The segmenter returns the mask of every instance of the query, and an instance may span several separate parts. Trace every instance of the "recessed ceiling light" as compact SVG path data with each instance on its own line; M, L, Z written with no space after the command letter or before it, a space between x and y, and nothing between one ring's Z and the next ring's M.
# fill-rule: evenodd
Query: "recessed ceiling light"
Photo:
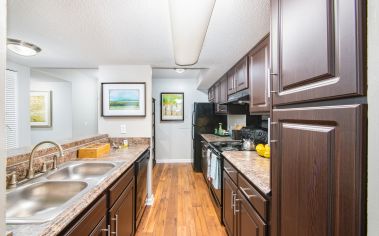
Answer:
M180 74L185 72L185 69L181 68L176 68L175 71Z
M174 50L175 64L183 66L196 64L199 58L207 30L216 0L169 0L169 8L170 12L171 28Z
M7 41L7 48L11 51L19 55L26 56L33 56L40 52L41 50L42 49L33 44L16 39L12 39L8 38Z

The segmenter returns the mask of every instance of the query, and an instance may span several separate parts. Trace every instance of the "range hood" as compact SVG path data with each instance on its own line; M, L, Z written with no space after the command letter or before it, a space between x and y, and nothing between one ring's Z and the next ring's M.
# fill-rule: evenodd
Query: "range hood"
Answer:
M249 104L250 102L250 98L249 89L244 89L246 90L243 90L228 96L228 101L225 103L223 104L241 104L241 105L245 104Z

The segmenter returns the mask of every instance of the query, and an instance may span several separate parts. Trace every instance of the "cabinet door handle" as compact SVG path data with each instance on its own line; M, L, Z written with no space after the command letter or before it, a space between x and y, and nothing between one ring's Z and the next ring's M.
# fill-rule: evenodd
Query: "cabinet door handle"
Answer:
M230 174L235 173L235 171L231 171L231 170L225 167L224 168L225 172L227 172L230 176Z
M236 202L241 200L236 198L238 197L236 196L235 195L234 201L234 205L233 214L236 215L236 213L241 212L239 211L241 210L237 209L237 205Z
M235 202L234 201L235 194L232 190L231 195L231 207L234 211Z
M116 214L114 219L113 217L112 220L113 221L115 221L115 232L111 232L112 235L114 235L118 236L118 214Z
M111 232L110 225L108 224L106 229L101 229L101 232L107 232L107 236L110 236L111 234Z
M270 143L278 143L280 141L276 140L270 140Z
M249 190L249 188L241 188L243 187L240 188L243 194L249 199L255 197L256 197L258 196L254 194L250 195L245 191Z

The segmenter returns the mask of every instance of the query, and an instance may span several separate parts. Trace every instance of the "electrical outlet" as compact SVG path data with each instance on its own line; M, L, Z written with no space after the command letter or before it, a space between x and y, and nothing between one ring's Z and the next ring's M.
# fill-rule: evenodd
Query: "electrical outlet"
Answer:
M126 134L126 126L127 125L123 124L120 126L120 130L121 134Z

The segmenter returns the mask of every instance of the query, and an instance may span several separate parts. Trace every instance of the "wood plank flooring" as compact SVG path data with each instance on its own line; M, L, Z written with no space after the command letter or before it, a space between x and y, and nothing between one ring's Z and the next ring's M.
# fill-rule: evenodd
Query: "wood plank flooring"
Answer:
M136 234L138 236L164 236L184 236L188 235L195 236L222 236L227 235L224 228L219 221L216 214L210 198L206 184L201 173L197 173L193 172L191 164L157 164L154 169L153 176L153 189L155 200L154 205L146 208L145 212Z

